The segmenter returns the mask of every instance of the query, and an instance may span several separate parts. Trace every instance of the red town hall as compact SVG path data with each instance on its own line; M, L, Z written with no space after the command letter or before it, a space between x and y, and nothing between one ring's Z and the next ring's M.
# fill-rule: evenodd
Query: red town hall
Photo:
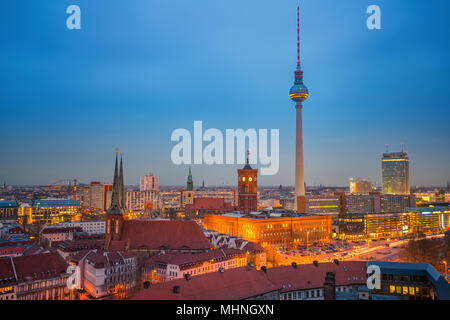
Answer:
M252 168L249 164L248 156L247 159L246 164L243 169L238 169L238 210L246 214L252 212L257 211L257 176L258 170Z

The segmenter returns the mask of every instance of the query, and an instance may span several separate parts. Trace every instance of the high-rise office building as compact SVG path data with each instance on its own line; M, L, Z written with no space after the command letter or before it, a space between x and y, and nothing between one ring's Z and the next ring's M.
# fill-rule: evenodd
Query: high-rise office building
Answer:
M407 152L400 151L402 152L383 153L382 162L382 194L410 194L409 162Z
M145 175L140 177L140 191L157 191L159 186L158 185L158 176L154 175L150 173L150 174Z
M97 181L92 181L86 189L83 199L84 205L92 209L105 210L109 207L111 201L112 189L112 184L103 184Z
M350 182L349 185L350 189L350 193L355 194L367 194L371 192L372 192L372 186L371 182L366 180L362 178L350 178Z

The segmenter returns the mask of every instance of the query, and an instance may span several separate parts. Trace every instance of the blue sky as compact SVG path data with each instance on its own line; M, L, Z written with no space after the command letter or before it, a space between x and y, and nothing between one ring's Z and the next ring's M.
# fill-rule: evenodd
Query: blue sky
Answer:
M0 180L12 184L44 184L72 178L85 182L93 180L112 181L114 148L118 147L124 152L126 184L137 184L139 175L149 172L159 175L161 185L185 184L188 165L175 166L170 162L171 132L178 127L193 130L193 120L202 120L205 128L280 128L280 172L274 176L261 176L260 185L293 185L295 129L295 108L288 95L296 60L296 1L216 0L95 0L3 0L0 5L0 32L1 36L0 83L1 133ZM305 83L311 92L303 111L305 172L307 185L347 185L349 176L364 177L380 183L380 157L387 143L392 151L399 150L402 142L409 153L412 185L444 185L450 177L450 92L448 88L450 37L447 19L450 3L445 0L418 1L356 0L303 0L301 4L301 56ZM198 186L204 178L206 185L236 184L236 166L192 165L194 181ZM372 4L380 5L382 15L382 30L367 30L365 9ZM81 7L82 30L66 29L66 8L73 3Z

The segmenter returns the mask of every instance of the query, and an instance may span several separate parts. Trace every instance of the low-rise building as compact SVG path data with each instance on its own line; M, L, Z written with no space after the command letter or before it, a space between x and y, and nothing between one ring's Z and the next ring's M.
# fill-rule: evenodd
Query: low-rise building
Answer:
M74 227L48 226L41 230L40 234L40 238L41 242L44 241L48 241L49 245L52 245L53 242L57 242L69 240L73 240L74 238L74 234L77 232L82 232L82 229L79 227Z
M245 251L237 249L223 247L209 251L209 252L189 254L190 253L176 253L155 255L148 259L145 270L146 278L154 282L162 282L182 278L186 276L197 276L203 274L217 271L221 268L226 269L241 267L247 265L247 256Z
M387 300L446 300L450 299L450 285L432 266L425 264L369 261L336 261L335 262L319 263L304 265L298 265L294 263L290 266L256 269L248 266L204 274L196 277L175 280L162 283L149 284L132 297L136 300L242 300L246 299L271 300L309 300L340 299ZM374 265L380 269L380 287L373 289L367 288L368 267ZM330 277L334 280L329 283Z
M0 221L3 220L16 220L18 217L18 209L19 207L16 201L10 201L0 200Z
M185 204L185 213L186 217L193 218L203 218L205 214L212 213L224 213L229 212L233 210L233 205L231 202L227 202L224 198L220 198L204 197L206 198L195 197L192 204Z
M196 277L180 279L160 283L152 284L146 286L132 297L133 300L279 300L281 286L276 285L268 279L267 275L263 271L250 267L241 267L227 270L221 269L215 272L207 273Z
M30 219L28 219L28 223L55 224L64 221L71 221L73 217L79 213L81 207L79 202L68 199L50 198L47 199L37 200L33 202L32 208L31 215Z
M332 230L332 217L328 215L298 214L278 212L274 213L257 212L249 214L234 213L218 214L206 214L204 218L204 227L227 235L240 237L245 240L257 243L264 247L269 247L283 249L314 244L326 244L330 242Z
M95 250L83 250L71 258L71 263L77 265L79 268L81 279L81 285L93 298L100 298L109 295L115 294L121 297L127 297L136 284L137 257L127 252Z
M57 244L56 247L57 252L66 260L68 260L72 257L80 252L80 251L84 250L105 249L105 240L97 239L88 239L86 240L72 240L62 241Z
M0 257L0 300L63 300L67 291L67 279L70 275L66 272L68 264L56 253L42 253L31 255L25 255L17 257Z
M50 227L74 228L81 228L81 231L90 235L99 234L105 234L105 220L94 220L92 221L79 221L61 222L57 224L49 226Z

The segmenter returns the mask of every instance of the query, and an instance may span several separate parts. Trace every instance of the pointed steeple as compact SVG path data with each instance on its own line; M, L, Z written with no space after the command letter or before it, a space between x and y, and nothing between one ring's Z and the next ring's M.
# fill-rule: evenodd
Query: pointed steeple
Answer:
M250 151L247 151L246 165L245 165L243 169L246 170L253 170L251 166L249 164L249 157Z
M120 201L120 205L121 209L125 209L125 200L124 185L123 172L123 168L122 151L121 154L120 164L119 179L119 185Z
M113 183L113 187L111 199L111 204L107 211L108 214L121 214L120 193L120 187L118 169L118 149L116 149L115 167L114 174Z
M189 167L189 171L187 181L187 189L185 190L189 191L193 191L193 182L191 170L191 167Z

